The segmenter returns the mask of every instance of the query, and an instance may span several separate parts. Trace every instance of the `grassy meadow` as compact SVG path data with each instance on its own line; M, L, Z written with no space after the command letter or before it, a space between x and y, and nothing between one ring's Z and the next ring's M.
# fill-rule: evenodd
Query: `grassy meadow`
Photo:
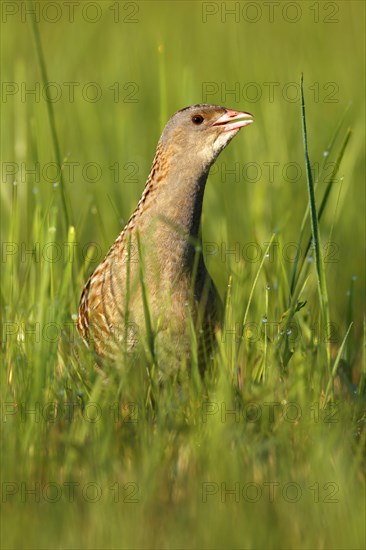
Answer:
M360 549L365 547L365 428L366 378L364 349L365 263L365 56L364 2L227 2L169 1L31 2L2 2L1 71L1 243L1 431L1 547L7 549L187 548L228 549ZM142 191L163 125L176 110L194 103L214 103L253 113L256 123L240 131L212 168L205 192L202 223L202 245L206 263L225 304L225 319L217 337L217 349L203 380L194 372L160 387L144 359L98 373L74 326L84 281L102 259L134 209ZM305 104L306 134L302 125L301 73Z

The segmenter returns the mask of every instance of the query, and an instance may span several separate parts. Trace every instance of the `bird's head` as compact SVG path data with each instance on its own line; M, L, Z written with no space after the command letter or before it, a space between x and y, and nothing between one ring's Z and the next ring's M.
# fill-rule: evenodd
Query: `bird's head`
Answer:
M178 159L182 156L191 163L200 162L204 168L210 167L219 154L239 131L243 127L253 123L253 116L249 113L231 110L221 106L206 104L197 104L178 111L173 115L164 128L160 141L161 147L169 149L169 157Z

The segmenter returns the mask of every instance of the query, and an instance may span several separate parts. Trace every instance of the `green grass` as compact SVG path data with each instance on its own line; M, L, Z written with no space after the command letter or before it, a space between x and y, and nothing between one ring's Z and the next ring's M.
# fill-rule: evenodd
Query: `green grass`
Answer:
M362 40L364 13L362 2L301 3L302 15L295 24L285 21L282 2L271 24L262 5L262 18L256 23L220 13L204 18L208 4L196 2L99 3L102 15L98 23L89 23L78 6L71 23L64 7L58 23L22 21L20 13L3 17L1 60L3 86L1 139L2 175L1 200L2 263L1 284L2 516L1 543L3 548L253 548L352 549L365 547L365 497L364 224L364 57ZM212 169L205 195L202 229L206 263L225 302L225 322L218 334L213 364L202 381L196 369L159 387L151 330L145 346L152 362L127 360L123 368L106 367L104 374L98 373L76 333L74 322L83 283L111 245L139 199L163 124L177 108L206 101L252 112L256 123L240 132ZM89 101L94 88L85 85L95 81L103 94L98 102ZM67 94L67 82L76 82L73 101ZM56 89L62 92L61 100L47 103ZM39 85L40 98L23 94ZM273 101L268 94L268 82L275 82ZM250 90L262 91L256 101L250 101ZM301 109L301 72L306 112ZM58 85L46 92L43 87L47 80ZM53 168L62 159L62 175ZM219 11L222 3L208 3Z

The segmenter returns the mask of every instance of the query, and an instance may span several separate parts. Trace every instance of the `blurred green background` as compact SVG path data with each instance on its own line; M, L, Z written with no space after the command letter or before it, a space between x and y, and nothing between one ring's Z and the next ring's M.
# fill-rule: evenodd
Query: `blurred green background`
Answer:
M196 1L82 2L2 2L1 65L2 94L1 156L2 304L3 400L4 404L57 401L66 389L54 377L58 341L35 341L22 330L34 330L37 322L73 323L83 283L113 242L139 200L163 125L175 111L193 103L215 103L254 114L255 124L241 131L213 168L206 190L203 211L203 238L207 264L222 295L232 274L234 318L242 318L258 262L252 260L255 249L262 256L273 231L278 235L275 257L265 276L272 289L268 312L277 322L285 308L286 283L293 267L291 243L297 243L300 224L308 202L300 114L300 76L303 72L310 154L315 176L325 159L326 165L318 184L317 200L321 198L348 127L353 131L320 226L324 248L331 317L337 331L336 353L352 319L347 358L356 385L361 375L364 306L365 246L365 42L365 4L361 2L200 2ZM16 486L5 485L4 513L8 513L2 535L4 548L188 547L225 548L357 548L365 547L362 455L350 410L335 425L308 420L297 427L278 418L273 427L263 423L257 432L251 425L233 422L203 423L199 399L180 406L173 394L156 426L144 417L138 425L108 422L109 417L94 425L78 417L73 423L20 421L19 409L3 423L5 436L3 483L15 482ZM103 487L136 482L143 497L137 504L113 503L111 498L93 503L80 496L73 502L21 499L21 482L62 482L76 478L81 484L96 481ZM297 503L263 500L259 503L220 499L221 484L239 481L243 483L296 482L308 491ZM62 185L55 161L46 97L31 27L31 8L35 10L48 78L63 169L63 185L76 245L71 248L61 198ZM316 370L317 355L309 350L297 354L293 369L302 380L293 397L309 404L314 396L307 369ZM317 321L316 279L312 274L301 298L308 301L306 315ZM263 283L253 301L253 319L257 320L266 309ZM282 393L274 383L254 398L270 402ZM200 488L208 481L217 492L205 507ZM323 499L331 492L328 481L341 488L338 505ZM323 497L317 504L309 487L319 482ZM97 402L102 392L99 381L87 397ZM328 145L341 123L333 151L328 156ZM113 382L109 384L105 404L114 397ZM73 382L66 392L75 392L79 382ZM71 269L68 255L71 249L75 261ZM217 400L228 396L225 385Z
M280 4L195 2L125 2L77 5L72 9L60 2L58 11L51 3L36 3L40 31L50 86L64 169L65 189L71 203L80 259L85 243L96 242L98 260L107 249L135 206L147 177L157 141L164 124L174 111L192 103L209 102L249 111L255 115L255 125L242 132L219 160L206 190L203 225L205 240L234 247L255 241L263 249L273 229L281 229L285 243L294 242L307 198L301 132L299 87L300 73L304 72L311 160L316 173L335 129L345 113L344 130L351 126L353 133L340 173L344 178L333 193L321 229L324 242L328 242L330 227L334 223L328 267L330 294L334 297L332 316L338 321L344 313L345 297L352 275L359 277L355 290L358 304L363 300L364 206L364 79L363 4L358 2ZM2 68L3 92L2 159L17 165L7 167L3 184L3 230L9 223L12 178L19 180L18 195L22 205L22 240L28 241L35 205L60 204L57 171L48 164L54 162L45 102L45 88L41 81L25 2L3 4L3 29ZM222 262L213 262L212 270L219 286L224 284ZM31 171L37 155L41 173L33 186ZM335 159L329 157L329 164L320 184L324 187ZM358 330L362 321L362 311L359 307ZM286 249L279 252L286 258Z

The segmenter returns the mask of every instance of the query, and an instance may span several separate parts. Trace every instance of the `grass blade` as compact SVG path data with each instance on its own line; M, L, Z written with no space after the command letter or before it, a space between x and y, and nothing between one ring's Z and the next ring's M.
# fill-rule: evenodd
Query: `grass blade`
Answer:
M305 159L308 192L311 224L313 246L315 251L315 263L317 279L317 283L319 298L322 320L327 330L330 325L328 296L326 282L324 263L321 251L321 245L315 197L314 185L308 149L307 132L305 110L305 104L303 86L303 75L301 75L301 107L303 134L304 151ZM330 345L327 341L327 366L328 374L331 381L330 362Z
M351 131L349 128L345 138L340 152L337 158L334 169L332 173L319 208L318 215L318 221L320 222L324 211L333 185L337 176L341 162L343 158L346 149L351 135ZM302 265L307 255L311 245L311 239L309 239L306 249L305 254L302 261Z
M347 330L346 334L338 351L332 370L331 375L329 379L325 394L324 401L324 406L326 406L329 394L331 390L333 381L336 375L338 367L345 345L347 339L353 324L353 322L351 322Z
M144 269L143 255L141 241L139 234L137 234L137 240L139 259L139 274L142 296L143 305L145 321L145 325L147 342L148 348L153 362L155 365L154 339L154 335L150 313L149 301L148 300Z
M258 281L259 275L262 269L269 250L271 245L276 234L274 233L273 233L269 242L264 252L263 256L252 285L248 300L247 305L244 316L242 326L245 327L247 318L248 316L249 309L252 301L255 288Z
M41 42L39 30L35 17L33 16L29 18L35 43L35 47L40 69L44 93L46 97L46 103L52 142L56 163L60 170L60 188L62 205L66 227L67 232L70 224L74 225L72 222L72 215L71 206L66 196L63 175L60 148L56 127L53 105L49 93L48 78L46 65ZM33 0L28 0L28 7L30 13L34 12Z
M320 221L328 199L328 197L338 172L340 164L347 146L351 131L349 129L337 159L322 200L318 214L318 220ZM310 238L304 255L303 255L300 267L298 272L297 270L299 262L300 254L296 256L291 276L290 292L289 301L294 292L298 279L311 244L311 240ZM322 165L320 169L318 178L314 188L316 188L320 180L325 168L327 159L332 151L336 140L348 109L347 108L336 129L326 150L327 153L324 157ZM304 236L305 228L309 215L309 206L308 204L303 218L300 230L300 234L298 242L298 251L300 251L301 244ZM299 273L298 277L295 276Z

